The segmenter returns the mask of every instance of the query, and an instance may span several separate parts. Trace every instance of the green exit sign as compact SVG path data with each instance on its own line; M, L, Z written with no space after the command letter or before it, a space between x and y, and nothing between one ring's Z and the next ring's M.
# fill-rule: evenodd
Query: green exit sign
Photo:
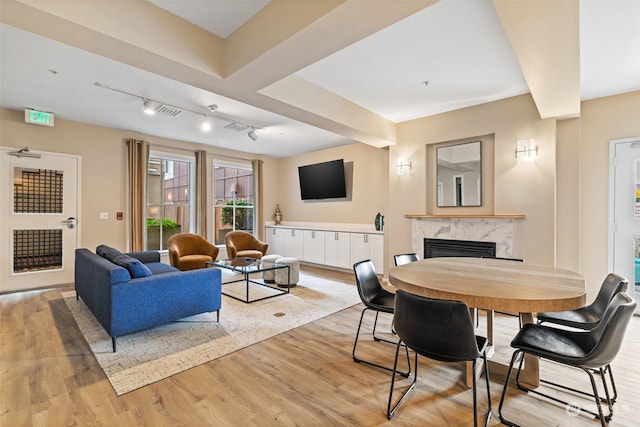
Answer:
M25 109L25 122L33 124L49 126L54 126L54 114L49 112L45 112L31 109Z

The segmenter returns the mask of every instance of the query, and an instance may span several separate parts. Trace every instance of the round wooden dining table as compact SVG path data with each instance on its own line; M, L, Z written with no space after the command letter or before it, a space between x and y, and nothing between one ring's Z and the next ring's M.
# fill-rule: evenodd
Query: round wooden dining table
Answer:
M584 305L586 300L585 280L580 274L568 270L502 259L487 258L447 257L445 258L430 258L391 268L389 272L389 282L396 288L414 294L431 298L464 301L470 308L487 310L487 337L493 346L493 311L519 314L522 323L532 323L534 313L576 309ZM523 380L532 387L537 387L539 383L539 362L537 358L530 356L525 359L525 368L522 375ZM467 372L467 384L470 384L472 373ZM502 374L506 374L506 366L503 370Z

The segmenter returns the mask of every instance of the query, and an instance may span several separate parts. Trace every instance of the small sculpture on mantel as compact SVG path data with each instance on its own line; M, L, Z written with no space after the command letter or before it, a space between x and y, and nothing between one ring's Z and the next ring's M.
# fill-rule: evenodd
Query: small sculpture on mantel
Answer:
M376 231L383 231L384 225L384 216L382 215L378 212L377 216L376 214L375 223L374 221Z
M274 216L275 220L275 225L280 225L280 224L282 220L282 213L280 209L278 204L277 203Z

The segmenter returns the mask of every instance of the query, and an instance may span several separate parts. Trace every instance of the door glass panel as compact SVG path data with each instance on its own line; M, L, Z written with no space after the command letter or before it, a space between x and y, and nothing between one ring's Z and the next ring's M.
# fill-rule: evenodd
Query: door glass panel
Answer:
M19 167L14 169L14 213L50 213L59 214L63 212L63 175L62 171L54 170L22 168Z
M633 283L635 286L635 292L640 292L640 238L635 236L634 241L634 259L635 263L634 268L634 279Z
M45 229L35 230L32 229L28 230L14 230L13 235L13 269L14 273L21 273L35 271L58 269L62 269L62 229L57 229L49 230Z
M63 172L58 170L39 169L16 167L13 174L14 187L13 210L14 214L61 214L63 210ZM13 231L13 273L58 269L62 269L62 229L18 229Z

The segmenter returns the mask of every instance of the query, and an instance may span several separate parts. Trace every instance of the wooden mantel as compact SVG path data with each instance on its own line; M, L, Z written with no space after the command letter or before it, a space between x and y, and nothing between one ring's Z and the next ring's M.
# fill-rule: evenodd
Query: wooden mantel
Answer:
M404 214L405 218L419 219L430 218L470 218L468 219L477 218L502 219L524 219L526 215L520 214Z

